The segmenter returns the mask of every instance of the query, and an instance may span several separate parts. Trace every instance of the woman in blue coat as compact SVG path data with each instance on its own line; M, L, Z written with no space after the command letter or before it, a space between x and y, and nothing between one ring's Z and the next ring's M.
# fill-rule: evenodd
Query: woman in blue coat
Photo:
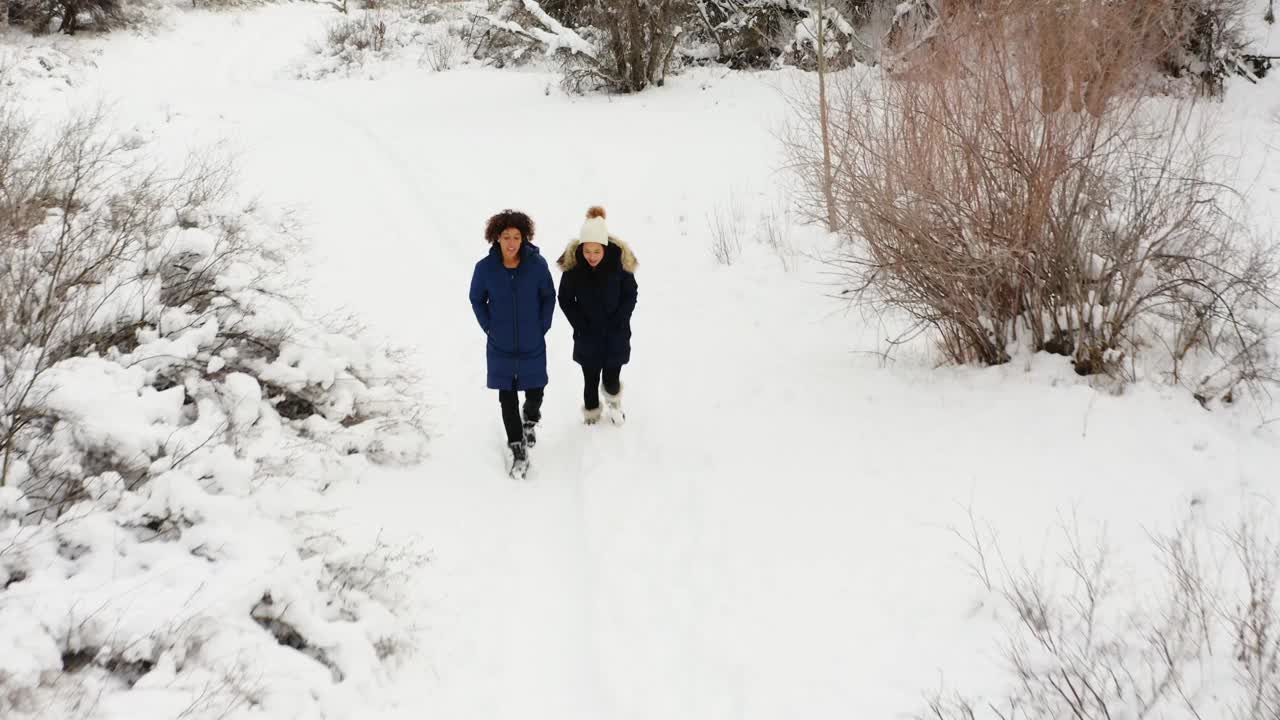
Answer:
M514 470L527 466L527 448L536 442L535 427L540 419L544 388L548 383L545 336L552 324L556 300L554 284L546 261L532 243L535 228L532 220L522 212L506 210L488 219L485 236L491 247L488 255L475 265L469 295L475 317L487 336L487 386L498 391L507 440L512 452ZM522 423L517 391L525 391Z
M574 346L573 359L582 366L584 381L584 420L588 425L598 422L602 414L598 387L603 383L605 404L610 412L610 420L620 425L625 419L621 404L622 386L620 375L622 366L629 362L631 350L631 318L638 300L638 286L634 275L638 264L630 248L607 230L604 208L591 207L578 238L571 242L558 262L563 271L558 294L560 307L573 328Z

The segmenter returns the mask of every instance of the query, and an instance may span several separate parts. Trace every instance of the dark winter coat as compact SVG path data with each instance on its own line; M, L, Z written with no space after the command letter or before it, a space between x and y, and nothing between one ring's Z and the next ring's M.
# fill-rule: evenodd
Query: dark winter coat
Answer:
M573 359L585 368L618 368L629 362L631 351L631 320L638 298L638 287L634 273L638 264L630 248L611 236L610 244L605 247L605 254L598 266L593 269L585 260L581 246L576 241L570 244L558 262L563 272L558 293L560 307L573 328L574 346Z
M489 254L475 265L469 296L477 320L487 335L487 384L489 388L501 390L526 390L544 387L548 383L545 336L552 324L555 305L555 289L547 262L536 246L526 242L521 247L521 262L517 268L509 269L504 266L498 245L494 244Z

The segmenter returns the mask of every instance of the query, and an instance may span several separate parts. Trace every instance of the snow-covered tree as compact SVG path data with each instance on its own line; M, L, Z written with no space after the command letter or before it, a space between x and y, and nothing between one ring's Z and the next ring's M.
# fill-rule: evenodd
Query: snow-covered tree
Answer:
M566 79L571 85L600 84L616 92L638 92L651 85L661 85L667 73L690 6L688 0L594 0L581 11L588 28L583 32L594 43L596 51L591 55L577 53L566 56Z

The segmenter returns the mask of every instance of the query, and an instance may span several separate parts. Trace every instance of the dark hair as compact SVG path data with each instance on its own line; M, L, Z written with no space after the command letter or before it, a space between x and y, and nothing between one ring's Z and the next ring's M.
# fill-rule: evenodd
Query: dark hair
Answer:
M485 234L486 241L491 244L495 243L503 232L509 228L516 228L521 234L524 242L531 242L534 236L535 226L531 218L526 213L508 209L500 212L489 218L486 225Z

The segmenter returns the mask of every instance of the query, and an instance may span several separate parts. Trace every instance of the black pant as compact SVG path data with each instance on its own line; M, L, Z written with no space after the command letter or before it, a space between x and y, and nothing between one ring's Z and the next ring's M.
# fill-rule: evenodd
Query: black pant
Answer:
M603 373L603 382L606 393L613 395L619 394L621 387L620 376L621 368L590 368L583 365L584 387L584 407L588 410L596 410L600 405L598 390Z
M519 406L518 390L499 390L499 400L501 405L503 421L508 443L522 442L523 438L523 428ZM525 391L525 402L523 412L523 419L529 422L537 423L541 416L540 410L543 400L544 388L538 388Z

